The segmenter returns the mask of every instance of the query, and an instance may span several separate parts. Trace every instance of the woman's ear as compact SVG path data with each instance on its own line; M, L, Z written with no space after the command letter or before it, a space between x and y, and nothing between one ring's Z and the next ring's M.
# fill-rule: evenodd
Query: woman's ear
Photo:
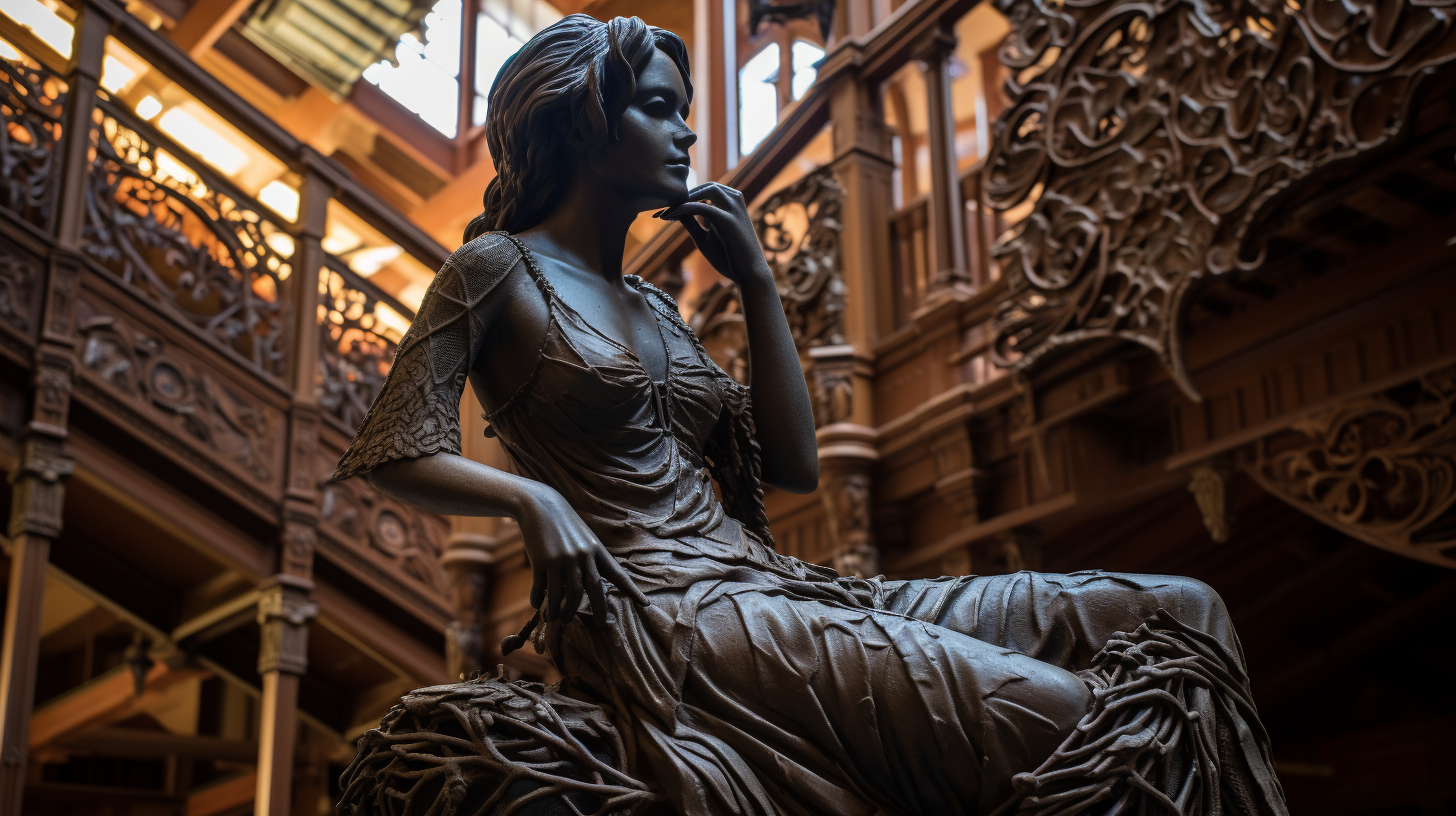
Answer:
M587 136L581 124L574 124L566 113L557 116L556 123L558 134L565 144L577 153L586 154L591 152L590 147L591 140Z

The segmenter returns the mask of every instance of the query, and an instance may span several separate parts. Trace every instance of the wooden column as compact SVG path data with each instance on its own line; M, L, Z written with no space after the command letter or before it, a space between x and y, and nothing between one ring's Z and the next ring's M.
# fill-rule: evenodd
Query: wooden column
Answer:
M310 601L312 568L319 520L318 459L320 413L316 399L316 381L319 363L318 284L324 255L321 246L331 189L308 165L317 156L305 148L300 214L296 229L290 295L293 307L290 379L293 395L289 423L289 457L282 530L278 546L277 573L261 587L256 616L261 635L257 669L262 678L255 814L259 816L288 816L293 796L293 761L296 741L298 684L307 669L307 625L317 613L317 605Z
M307 627L318 611L317 605L309 600L313 582L292 575L278 574L262 587L256 612L261 634L258 669L262 679L262 697L260 711L256 799L254 805L254 816L289 816L292 798L293 763L297 733L299 680L307 671Z
M57 242L47 268L40 336L32 360L33 401L18 466L11 476L13 488L8 547L11 560L3 639L0 643L0 816L20 814L28 761L29 729L33 705L45 576L51 546L61 532L65 481L74 465L65 447L76 343L75 295L82 262L79 249L84 218L90 120L101 73L104 41L114 21L109 9L83 7L76 22L60 157L57 216L53 225Z
M441 563L449 577L450 599L454 617L446 633L446 670L452 681L466 680L491 668L489 658L492 652L486 618L490 573L495 561L494 548L497 540L491 536L457 530L453 532L441 557Z
M955 150L954 116L952 106L950 63L957 41L948 25L941 25L934 30L921 46L917 56L925 65L928 143L930 170L929 213L931 290L927 300L933 301L970 286L965 256L964 215Z
M694 157L698 180L702 182L721 178L738 163L738 115L736 2L732 0L694 0L694 39L692 61L692 73L694 78L693 125L698 137Z

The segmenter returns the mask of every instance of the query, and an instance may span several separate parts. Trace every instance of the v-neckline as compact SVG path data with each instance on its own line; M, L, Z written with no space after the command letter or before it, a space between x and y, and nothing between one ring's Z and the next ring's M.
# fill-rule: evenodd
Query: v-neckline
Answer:
M559 294L536 262L533 251L515 236L507 236L521 249L528 269L536 279L540 281L552 298L569 311L586 327L601 338L622 350L634 363L655 389L666 389L671 382L672 354L658 314L639 285L641 278L635 275L622 276L638 295L651 313L664 356L664 379L657 380L635 350L598 328Z

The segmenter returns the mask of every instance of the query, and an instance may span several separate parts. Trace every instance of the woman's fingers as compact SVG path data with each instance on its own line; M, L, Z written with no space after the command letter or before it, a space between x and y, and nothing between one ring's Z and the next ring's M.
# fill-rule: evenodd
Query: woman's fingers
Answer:
M563 624L569 623L577 613L584 595L582 570L586 565L592 563L590 557L585 557L577 564L567 565L564 569L566 584L566 591L560 619Z
M543 610L543 619L548 622L553 622L558 619L562 600L562 586L561 565L553 564L548 568L548 587L546 595L546 605Z
M594 557L586 560L582 571L585 584L585 591L593 613L601 622L611 622L611 613L608 605L604 585L604 581L598 569Z
M648 606L649 602L647 598L635 584L626 572L604 548L596 560L602 575L608 579L617 589L625 594L640 606Z
M724 209L715 205L699 201L689 201L664 211L660 217L666 220L677 220L685 223L693 216L701 216L705 218L714 220L732 215Z
M539 565L533 564L533 582L530 594L530 604L532 608L539 610L543 606L546 587L546 575L544 565Z
M740 191L717 182L708 182L689 191L688 195L689 201L710 200L719 207L730 209L740 206L744 203L744 199Z

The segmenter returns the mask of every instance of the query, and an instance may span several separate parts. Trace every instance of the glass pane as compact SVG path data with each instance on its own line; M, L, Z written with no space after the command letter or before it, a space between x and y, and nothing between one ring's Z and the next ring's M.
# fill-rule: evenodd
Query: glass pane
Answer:
M776 43L771 43L743 65L739 73L739 123L740 137L739 154L745 156L752 152L772 130L777 122L777 90L774 84L780 62L779 47Z
M454 137L458 125L460 50L462 7L461 0L440 0L424 20L424 42L409 33L401 38L396 49L397 67L383 60L365 70L363 77L445 135Z
M499 71L507 59L523 45L524 41L514 36L491 16L481 13L477 17L476 43L475 90L480 95L477 99L474 112L474 124L479 125L484 123L486 112L486 103L490 89Z
M805 40L796 40L793 44L791 52L793 74L791 87L792 99L799 100L812 84L817 75L817 68L816 63L825 56L825 50Z

